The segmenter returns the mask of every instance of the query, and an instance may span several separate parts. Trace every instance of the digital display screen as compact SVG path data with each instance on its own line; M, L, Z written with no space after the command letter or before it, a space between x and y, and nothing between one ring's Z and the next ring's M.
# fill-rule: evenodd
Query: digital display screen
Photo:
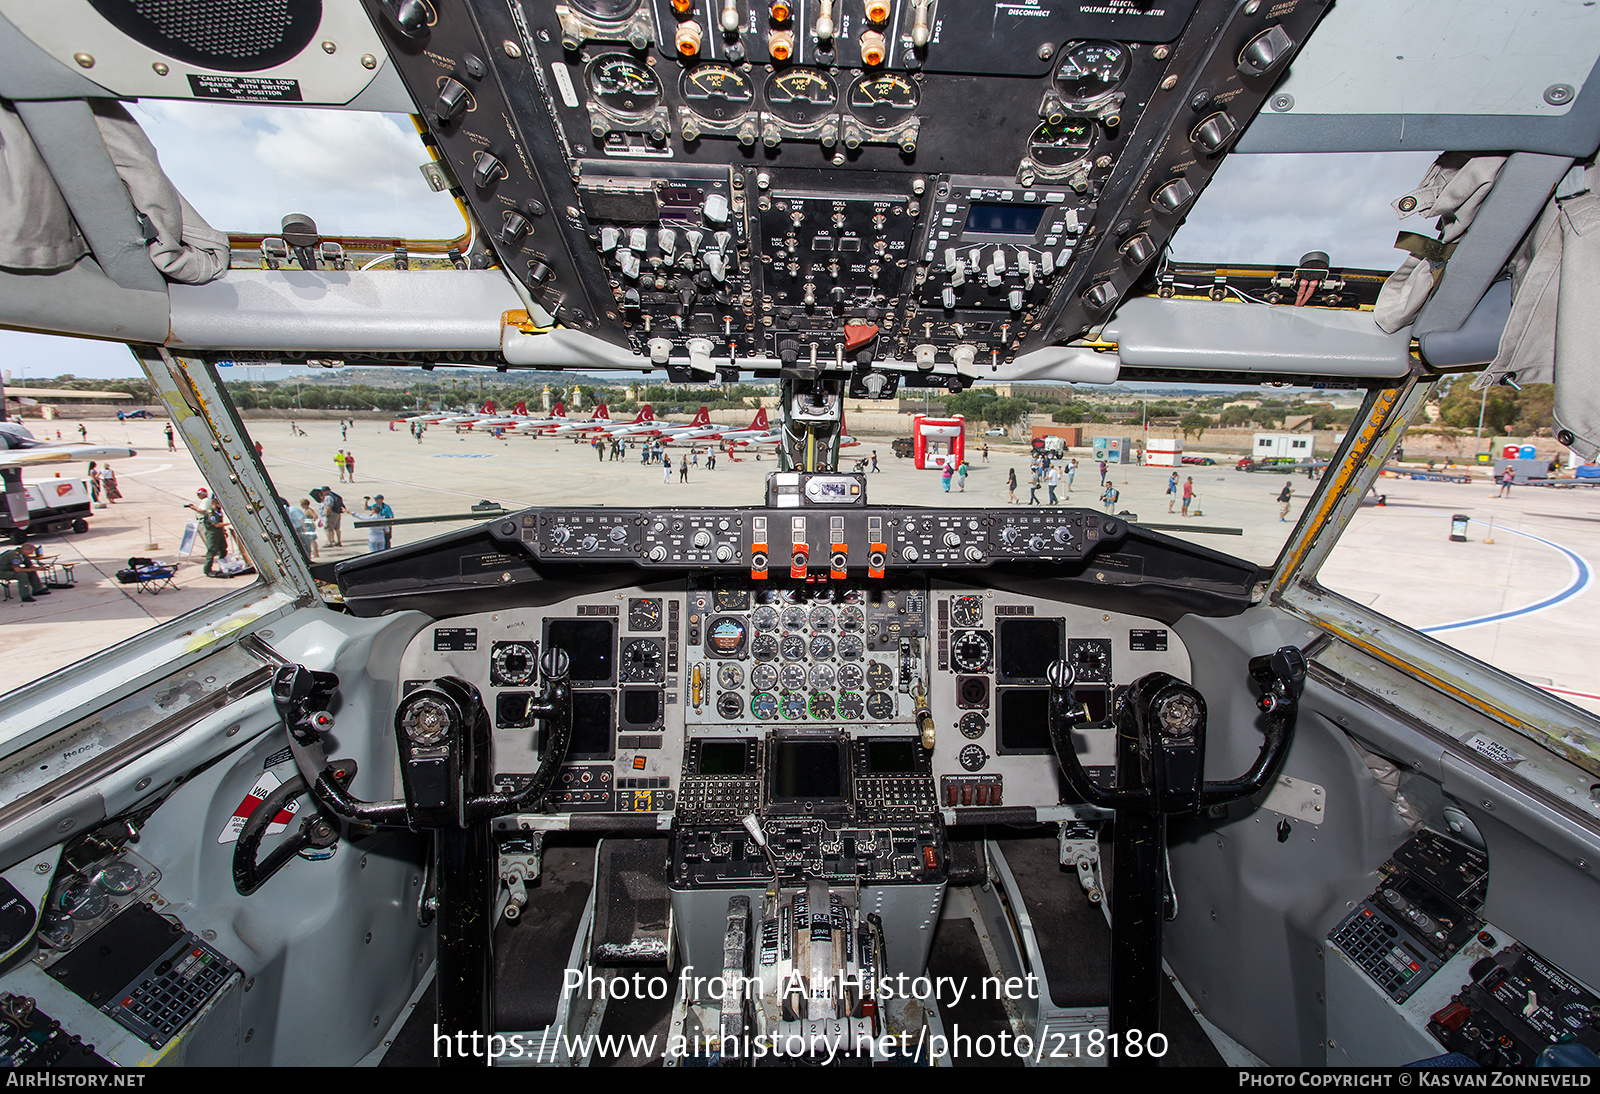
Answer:
M867 743L867 757L870 774L912 774L916 772L914 744L910 741L890 740L872 740Z
M748 751L746 745L740 741L705 741L700 744L698 775L745 775L750 773L746 770Z
M614 758L614 744L612 708L612 695L608 692L573 692L573 731L567 754L567 760L601 760Z
M998 673L1000 682L1029 683L1043 683L1048 665L1062 658L1063 621L1059 619L1025 618L999 619L997 626L999 652Z
M776 800L804 800L839 799L844 796L842 781L842 743L836 740L818 741L778 740L772 749L770 796Z
M662 718L663 704L663 693L656 689L623 689L621 693L622 697L622 723L634 727L652 727L658 724Z
M1031 236L1035 234L1047 210L1045 206L974 202L970 206L963 232L973 234L993 234Z
M615 622L607 620L570 619L557 619L546 622L546 648L559 648L566 652L570 660L570 682L575 685L611 683L615 677Z
M1048 727L1048 689L1017 688L999 690L997 720L997 751L1002 754L1046 754L1052 751Z

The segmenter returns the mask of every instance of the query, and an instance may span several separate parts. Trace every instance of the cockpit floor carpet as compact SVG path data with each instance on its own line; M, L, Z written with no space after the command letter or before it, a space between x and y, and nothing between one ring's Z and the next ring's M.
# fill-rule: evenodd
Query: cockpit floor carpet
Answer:
M567 963L592 887L595 851L592 846L547 846L538 885L529 887L527 905L518 919L508 922L502 919L495 932L496 1029L506 1031L531 1031L547 1028L556 1018Z
M1012 1029L1003 1002L994 998L985 999L981 986L997 974L989 965L973 922L964 918L944 918L939 923L929 960L929 976L948 978L966 985L962 998L956 1001L941 997L940 1014L946 1035L954 1040L958 1033L972 1042L983 1036L995 1038ZM1023 1066L1013 1053L965 1052L954 1054L954 1066Z

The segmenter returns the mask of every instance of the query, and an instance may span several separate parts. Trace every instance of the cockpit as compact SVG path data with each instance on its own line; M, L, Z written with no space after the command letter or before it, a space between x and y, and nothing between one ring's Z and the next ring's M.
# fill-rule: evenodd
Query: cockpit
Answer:
M0 1057L18 1065L149 1064L1324 1066L1600 1064L1600 957L1591 941L1600 830L1600 726L1594 713L1328 587L1325 563L1450 377L1553 384L1552 442L1592 465L1597 441L1576 287L1577 228L1600 139L1600 10L1548 2L1519 18L1478 3L1439 30L1436 6L1245 0L969 3L952 0L292 0L264 11L80 0L60 9L0 0L0 113L7 171L28 182L9 206L0 325L126 343L218 500L253 582L6 695L0 744ZM347 494L356 535L375 528L372 550L313 560L287 486L305 450L263 449L244 369L286 363L426 378L436 369L658 380L698 393L761 385L739 422L591 416L418 405L377 417L421 447L426 429L528 461L513 495L429 517ZM126 103L159 100L406 114L420 135L425 183L460 209L464 234L442 242L353 233L287 208L276 231L219 231L188 203ZM1076 499L1055 497L1071 446L1044 429L1017 451L1036 496L963 500L975 423L921 411L911 436L850 456L880 408L1037 381L1084 391L1116 383L1353 393L1333 451L1294 447L1220 468L1150 434L1094 440ZM1343 266L1323 250L1292 261L1178 262L1171 241L1232 155L1444 151L1395 212L1439 217L1439 238L1410 232L1400 272ZM741 460L748 496L673 487L671 447L661 488L586 502L568 439L605 459L683 442ZM1194 469L1225 500L1235 480L1280 487L1277 541L1190 506ZM915 502L876 475L879 452L929 468ZM21 463L4 465L11 531L27 533ZM394 491L396 441L361 472ZM1537 64L1444 60L1507 52Z

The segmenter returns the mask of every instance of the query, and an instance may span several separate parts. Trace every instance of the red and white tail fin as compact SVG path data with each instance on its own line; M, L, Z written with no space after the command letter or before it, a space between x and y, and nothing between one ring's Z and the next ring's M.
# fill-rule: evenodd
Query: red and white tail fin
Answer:
M766 431L770 429L766 407L760 407L757 411L755 416L749 428L752 430L757 430Z
M610 417L607 404L601 403L596 406L592 417L595 420L604 420L609 421Z
M702 405L689 425L696 428L710 426L709 414L707 406Z
M634 421L640 423L654 422L654 417L652 405L647 403L642 406Z
M564 405L562 401L556 401L553 405L551 416L557 418L566 418L566 413Z
M515 404L511 414L524 417L528 416L528 412L524 401L520 401Z
M495 413L495 405L492 399L490 399L485 401L480 410L480 413L491 415Z

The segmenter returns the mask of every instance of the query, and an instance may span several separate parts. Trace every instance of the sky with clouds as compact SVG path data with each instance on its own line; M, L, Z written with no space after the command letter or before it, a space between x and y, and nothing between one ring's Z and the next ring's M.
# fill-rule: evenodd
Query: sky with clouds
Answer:
M242 233L277 232L284 212L308 213L326 234L450 238L460 235L463 222L452 198L430 191L418 167L429 158L408 117L347 111L273 108L203 102L146 100L130 108L158 149L164 170L189 201L214 227ZM1391 269L1398 261L1392 244L1400 225L1389 203L1416 186L1434 157L1429 153L1229 156L1171 244L1174 260L1294 264L1307 250L1327 251L1335 267ZM121 345L0 330L0 360L16 382L70 373L82 377L122 377L140 375L130 352ZM1413 220L1406 229L1428 230Z

